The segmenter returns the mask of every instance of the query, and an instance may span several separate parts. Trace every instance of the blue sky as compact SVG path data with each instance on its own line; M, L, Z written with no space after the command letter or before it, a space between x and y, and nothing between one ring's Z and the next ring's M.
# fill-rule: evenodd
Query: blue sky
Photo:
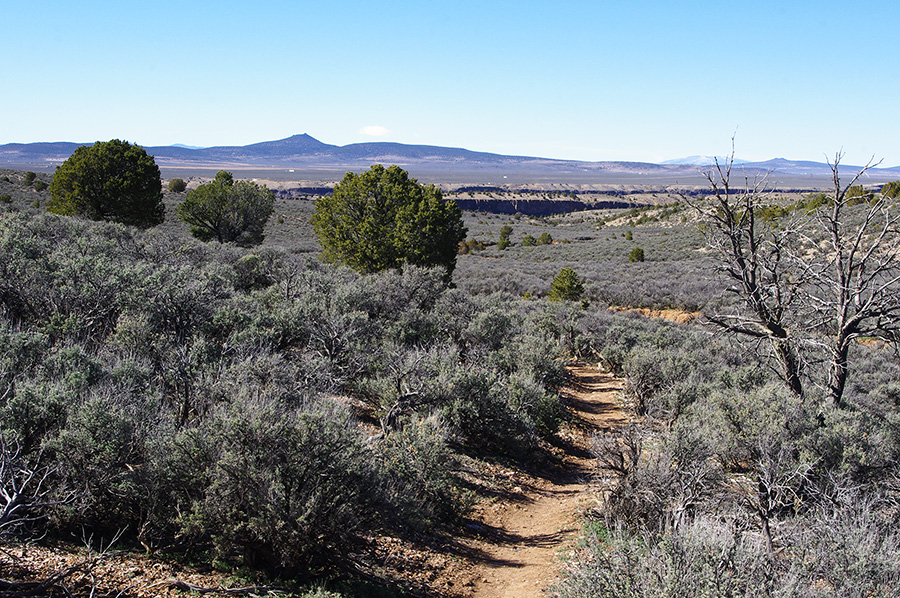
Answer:
M4 57L0 93L0 142L127 140L145 145L241 145L306 133L333 145L376 140L449 146L501 153L575 159L660 161L695 154L725 154L735 134L736 154L745 159L789 158L821 161L843 149L847 165L881 158L886 167L900 164L900 54L893 31L900 20L900 3L892 1L625 1L335 2L269 1L92 2L4 0L0 53Z

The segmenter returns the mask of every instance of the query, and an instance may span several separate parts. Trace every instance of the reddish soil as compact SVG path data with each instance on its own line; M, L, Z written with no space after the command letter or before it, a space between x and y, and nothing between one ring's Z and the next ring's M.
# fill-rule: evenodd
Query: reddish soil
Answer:
M678 324L689 323L701 317L701 312L689 312L676 309L665 309L635 308L616 307L611 309L618 312L625 311L639 313L647 317L664 319Z
M53 547L20 545L0 551L0 570L6 580L54 580L51 587L41 592L28 593L26 588L17 588L21 594L10 591L9 595L65 596L69 594L76 596L122 596L148 598L159 596L175 596L192 587L208 591L213 588L234 587L234 583L224 574L211 571L202 571L142 554L111 552L101 555L68 545Z

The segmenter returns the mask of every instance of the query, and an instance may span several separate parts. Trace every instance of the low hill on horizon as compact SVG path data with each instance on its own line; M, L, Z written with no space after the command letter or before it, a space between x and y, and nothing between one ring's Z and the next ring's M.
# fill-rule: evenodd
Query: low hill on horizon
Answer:
M144 146L162 168L207 168L240 169L262 168L354 170L367 168L373 163L396 164L408 169L412 167L425 168L448 173L507 173L520 175L528 173L544 176L622 176L666 178L695 177L709 168L708 157L699 156L660 164L643 162L611 161L595 162L497 154L450 147L382 142L357 143L341 146L324 143L306 134L299 134L280 140L261 142L243 146L190 147L179 144L166 146ZM78 146L91 144L67 142L38 142L0 144L0 166L20 166L53 167L65 160ZM829 164L777 158L762 162L735 162L735 169L752 176L771 173L801 177L831 176ZM889 168L873 168L868 171L867 182L900 179L900 166ZM860 170L859 166L841 165L841 176L851 176Z

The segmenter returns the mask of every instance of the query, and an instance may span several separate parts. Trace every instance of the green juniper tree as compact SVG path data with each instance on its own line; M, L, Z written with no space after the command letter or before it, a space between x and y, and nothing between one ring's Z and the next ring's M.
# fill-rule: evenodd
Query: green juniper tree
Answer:
M497 246L499 250L504 250L508 248L511 244L509 238L513 230L511 226L505 224L500 230L499 236L499 240Z
M200 240L207 241L214 239L221 243L232 243L247 247L260 244L264 237L264 227L274 209L274 194L264 186L247 181L234 181L231 172L219 171L212 182L202 185L188 193L185 199L176 209L176 213L180 219L189 225L191 234Z
M887 198L894 199L900 196L900 181L893 181L884 185L881 190L881 194Z
M550 292L548 295L549 301L576 301L580 299L584 291L584 287L577 274L571 267L564 267L554 279L551 284Z
M362 174L347 173L331 195L317 200L312 223L323 249L323 256L327 261L343 263L362 273L372 273L409 264L419 266L440 266L446 268L448 279L455 267L459 242L464 241L466 230L463 224L461 211L454 201L443 202L440 190L432 185L425 186L410 178L407 172L397 166L375 165Z
M164 206L162 202L160 172L154 160L141 146L114 139L107 142L97 142L92 146L81 146L57 169L50 186L51 199L47 206L48 211L56 214L81 216L90 220L106 220L146 228L161 224L164 219Z

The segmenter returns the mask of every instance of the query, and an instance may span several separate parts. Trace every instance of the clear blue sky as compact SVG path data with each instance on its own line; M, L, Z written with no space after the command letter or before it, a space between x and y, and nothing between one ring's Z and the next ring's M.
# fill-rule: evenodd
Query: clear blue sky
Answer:
M3 0L2 81L0 88L0 142L89 141L119 138L146 145L243 145L304 132L333 145L376 140L449 146L502 153L588 160L663 160L695 154L723 154L736 133L736 155L746 159L782 157L820 161L843 148L846 164L865 163L872 155L886 166L900 166L900 56L895 32L900 16L898 1L603 1L351 2L158 0L153 2L38 0L31 2Z

